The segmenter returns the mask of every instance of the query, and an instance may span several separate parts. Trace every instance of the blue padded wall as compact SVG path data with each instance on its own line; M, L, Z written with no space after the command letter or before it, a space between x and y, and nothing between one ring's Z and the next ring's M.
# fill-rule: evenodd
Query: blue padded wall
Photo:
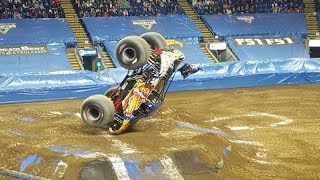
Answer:
M87 97L93 94L100 93L104 92L107 88L115 84L120 82L124 78L126 74L126 70L122 69L114 68L116 69L110 69L97 73L89 71L58 71L45 74L29 74L25 75L23 74L0 76L0 104L5 103L12 103L23 102L40 101L58 99L63 99Z
M66 47L64 44L60 44L55 43L55 44L47 44L48 53L44 54L35 54L13 55L0 55L0 75L5 76L17 74L46 74L51 72L60 71L72 70L71 66L68 59L66 52Z
M96 43L101 43L106 40L111 41L116 41L130 35L140 35L146 32L158 32L167 38L188 38L192 37L201 38L202 35L190 18L186 15L174 15L170 16L143 16L115 17L102 17L84 18L82 19L89 33L92 40ZM145 27L142 26L145 25Z
M275 45L261 45L263 46L256 45L254 46L250 45L246 45L240 46L236 43L234 39L240 38L241 39L247 39L245 38L254 39L269 38L273 40L277 38L278 37L269 37L253 36L251 37L228 37L226 38L230 48L231 48L240 61L245 61L249 62L256 61L274 61L272 62L279 61L287 61L293 59L299 59L303 58L305 59L310 57L303 43L301 38L297 37L290 36L290 40L291 39L295 41L293 44ZM284 38L279 38L282 39Z
M244 14L224 15L226 14L218 15L203 15L202 17L205 22L213 32L222 37L233 36L256 35L264 35L268 36L273 35L288 35L305 36L307 35L307 31L304 13L259 13L255 14Z
M126 17L104 18L92 18L84 19L88 24L87 28L94 28L91 32L96 43L103 43L117 67L121 67L114 59L114 51L117 41L126 35L140 35L145 32L154 31L160 32L167 38L174 38L182 43L184 47L179 47L186 57L185 62L195 64L204 69L184 79L178 72L175 76L169 91L199 90L259 86L294 84L309 84L320 83L320 58L310 58L303 45L301 38L306 32L305 20L300 14L287 14L290 21L286 22L285 14L277 14L276 20L272 13L266 22L266 14L255 14L245 18L255 17L250 24L244 17L240 20L236 17L245 15L234 15L233 19L227 15L217 15L218 19L213 21L212 29L217 25L220 33L225 36L231 48L240 59L239 61L216 63L210 62L200 49L198 38L202 36L198 30L194 31L195 25L188 23L184 16L179 16L184 20L175 20L176 16L150 17ZM49 54L44 55L0 56L0 104L11 103L76 98L84 98L97 93L104 93L106 89L120 83L127 73L124 68L107 69L98 73L87 71L72 71L65 52L65 45L61 44L48 44ZM238 37L245 38L277 38L290 35L294 37L297 43L278 46L267 45L245 46L236 45L232 39ZM153 20L148 23L157 22L149 30L139 25L133 25L132 20ZM170 26L163 24L161 18L166 19L166 23L172 20ZM108 23L108 19L116 24ZM235 34L237 37L227 37ZM229 22L222 22L229 18ZM176 27L181 26L183 30ZM269 24L271 22L278 24Z
M5 33L0 33L0 45L25 44L37 44L42 43L46 44L55 43L63 43L68 45L72 45L76 44L76 40L74 35L67 20L65 19L0 19L0 28L3 32L3 30L9 27L9 30Z
M228 62L212 64L212 66L202 66L203 70L191 75L185 79L177 72L169 90L170 91L200 90L209 89L216 89L242 87L275 85L292 84L305 84L320 83L320 59L299 59L279 62L262 62L250 63L242 61L234 62ZM5 103L11 103L37 101L74 98L84 98L97 93L102 94L108 88L120 83L123 78L126 74L126 70L119 68L110 69L97 73L85 71L81 71L75 72L69 71L58 73L54 73L43 75L33 75L23 76L25 75L0 76L0 104Z

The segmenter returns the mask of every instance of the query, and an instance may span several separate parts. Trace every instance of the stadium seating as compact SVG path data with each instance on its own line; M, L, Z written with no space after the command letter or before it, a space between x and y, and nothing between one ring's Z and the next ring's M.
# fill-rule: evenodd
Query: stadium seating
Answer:
M53 43L55 44L49 44L47 45L43 44L33 45L11 46L9 45L0 47L0 61L2 65L0 67L0 75L4 76L19 75L41 74L44 75L54 72L59 71L63 71L72 70L72 69L68 60L65 48L66 48L64 44Z
M301 37L297 37L291 36L283 37L270 36L272 37L260 36L253 36L252 38L244 37L246 38L240 37L227 37L228 44L239 59L239 60L248 62L263 61L276 62L292 60L299 59L306 59L310 57L302 41ZM250 43L253 45L248 45ZM258 43L260 40L260 44Z
M60 0L44 0L36 1L18 0L12 1L6 0L2 0L4 1L0 1L0 19L7 19L34 18L64 18L65 16L62 8L60 4Z
M218 0L219 1L211 0L207 1L203 0L187 0L192 6L200 15L213 14L231 14L254 13L267 13L290 12L288 13L297 12L304 12L304 5L303 0L287 0L283 1L273 0L241 0L243 1L235 0L230 0L226 1Z
M143 17L139 16L125 17L94 18L84 18L83 21L92 40L95 44L99 43L103 43L103 41L107 40L111 41L118 40L126 36L133 35L140 35L146 32L153 31L158 32L167 38L196 38L201 39L202 35L190 18L186 15L173 15L169 16L159 16Z
M188 62L198 64L203 64L210 63L208 59L200 48L198 41L202 38L202 34L199 31L195 25L188 16L184 15L173 15L169 16L145 17L120 17L98 18L84 18L83 21L89 33L89 35L95 44L101 44L107 49L108 53L116 67L121 68L121 67L117 62L114 55L115 47L117 42L124 37L131 35L140 35L147 32L152 31L158 32L168 39L173 39L179 41L184 45L181 50L185 55Z
M137 1L129 0L131 1L126 0L122 1L108 1L96 0L92 1L80 0L73 0L73 3L79 16L79 17L83 18L88 17L96 17L119 16L149 16L164 15L185 14L179 5L176 0L171 1L141 0Z
M0 19L0 29L3 33L0 33L0 45L25 44L39 44L62 43L68 45L76 45L76 40L74 35L67 20L65 19Z
M0 103L9 102L20 102L44 99L53 99L59 95L51 92L53 95L46 94L44 89L50 89L58 86L61 88L67 86L68 83L72 83L72 78L68 78L67 74L73 72L66 53L66 47L70 45L75 45L76 41L68 22L64 19L1 19L0 22L0 81L0 96L3 97L0 102Z
M6 64L6 66L1 66L0 71L2 75L37 73L45 74L50 72L67 70L71 70L69 61L66 54L66 46L73 46L76 44L76 40L67 20L65 19L0 19L0 31L1 29L0 38L0 59L2 63Z
M319 29L320 29L320 13L318 12L317 16Z

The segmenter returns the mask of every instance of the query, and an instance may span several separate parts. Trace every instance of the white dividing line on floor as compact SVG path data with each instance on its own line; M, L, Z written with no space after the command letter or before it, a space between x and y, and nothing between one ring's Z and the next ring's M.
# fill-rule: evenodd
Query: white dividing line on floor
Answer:
M114 170L119 180L129 180L130 178L124 163L122 159L118 157L110 157L108 158L109 160L112 164Z
M93 153L83 154L76 154L75 156L89 159L100 158L109 156L107 154L100 152L91 152Z
M64 162L61 160L60 160L56 167L54 171L54 174L57 174L59 178L62 178L64 174L68 167L68 165Z
M114 139L111 141L115 144L112 144L116 147L120 148L123 154L131 154L136 153L139 151L137 150L133 147L128 144L116 139Z
M187 128L195 130L199 132L207 133L211 133L221 135L226 135L226 133L221 130L220 129L215 127L214 129L205 128L197 126L198 125L191 124L187 122L185 122L177 121L176 124L181 127Z
M276 123L272 123L270 126L274 127L276 126L289 124L293 122L293 120L284 116L281 116L273 114L268 114L269 118L270 117L281 119L282 120Z
M260 143L255 141L251 141L239 140L228 140L231 142L241 144L253 145L258 146L264 146Z
M168 179L178 180L182 180L184 179L179 172L179 171L176 166L172 160L172 159L167 156L164 157L164 158L160 160L161 164L162 164L164 169L164 173L170 178Z
M257 128L257 127L243 126L226 126L231 130L235 131L248 130L253 130Z
M79 118L81 118L81 114L78 112L74 114Z
M213 119L206 121L207 122L216 122L220 121L227 120L244 117L266 117L271 118L275 120L280 121L275 123L270 124L271 127L274 127L289 124L293 122L293 119L291 119L287 117L279 115L269 113L259 112L252 112L254 113L235 115L233 116L217 117ZM256 126L252 127L248 126L236 126L234 127L232 126L227 127L232 130L252 130L257 128L261 128L263 127Z
M63 113L56 111L51 111L48 113L55 115L62 115Z

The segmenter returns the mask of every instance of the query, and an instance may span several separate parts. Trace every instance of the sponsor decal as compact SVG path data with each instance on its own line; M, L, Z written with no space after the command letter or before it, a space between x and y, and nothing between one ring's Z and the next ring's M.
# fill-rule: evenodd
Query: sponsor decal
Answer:
M215 43L210 43L209 45L209 49L212 50L223 50L227 49L227 43L225 42L213 42Z
M35 54L44 54L48 53L48 49L46 45L16 45L14 46L0 46L0 55L18 55Z
M236 16L237 19L245 22L251 24L254 19L256 19L252 16Z
M16 23L0 23L0 33L5 34L11 29L14 28L16 28Z
M136 83L133 89L127 97L123 106L125 110L125 114L127 117L131 117L133 112L137 110L140 106L140 104L145 103L147 100L147 98L151 92L154 87L153 85L145 83L143 80L139 79Z
M85 49L80 49L79 52L80 56L96 56L97 54L97 49L95 48L83 48Z
M268 38L254 37L250 38L250 37L243 38L233 37L233 41L234 41L236 45L241 46L280 46L284 45L295 44L296 42L295 38L291 37L280 37Z
M141 26L146 29L149 30L151 29L154 24L157 24L155 20L132 20L133 25L137 25Z
M166 39L166 42L169 47L179 48L183 48L185 45L182 41L174 39Z

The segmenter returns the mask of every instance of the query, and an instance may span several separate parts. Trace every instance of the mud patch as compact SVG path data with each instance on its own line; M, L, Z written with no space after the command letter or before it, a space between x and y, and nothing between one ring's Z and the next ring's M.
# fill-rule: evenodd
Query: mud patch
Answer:
M218 168L211 165L206 164L199 156L197 153L191 150L189 150L185 151L177 152L172 155L172 159L173 159L176 165L182 173L182 174L189 175L195 175L203 173L207 173L211 172L217 173Z
M181 127L188 128L199 132L206 133L210 133L220 135L227 135L226 133L219 129L212 129L200 127L199 126L184 122L181 122L179 121L175 123L177 124L177 125Z
M113 167L112 163L108 160L95 160L93 161L88 163L84 165L83 170L82 168L81 172L79 176L79 179L88 180L97 179L101 179L118 180L118 178L113 168Z
M26 168L30 167L29 166L34 164L35 165L39 165L41 163L42 159L42 158L37 156L37 154L34 154L30 155L22 160L21 161L20 172L22 172L26 170Z
M81 148L75 149L69 148L65 146L54 146L50 147L50 149L55 152L58 152L62 154L62 156L68 156L72 155L77 157L88 158L94 158L105 157L108 156L104 153L100 152L95 152L90 150L84 149L79 149Z
M236 179L319 179L320 144L318 134L320 134L320 100L320 85L300 86L287 86L200 91L192 91L168 93L164 105L151 116L140 120L130 132L117 136L109 135L107 129L91 128L86 126L79 116L79 107L84 99L21 104L0 105L0 176L6 172L15 173L25 173L25 178L34 176L52 179L94 179L98 177L106 179Z
M28 115L17 115L16 118L21 121L30 122L35 120L32 116Z

